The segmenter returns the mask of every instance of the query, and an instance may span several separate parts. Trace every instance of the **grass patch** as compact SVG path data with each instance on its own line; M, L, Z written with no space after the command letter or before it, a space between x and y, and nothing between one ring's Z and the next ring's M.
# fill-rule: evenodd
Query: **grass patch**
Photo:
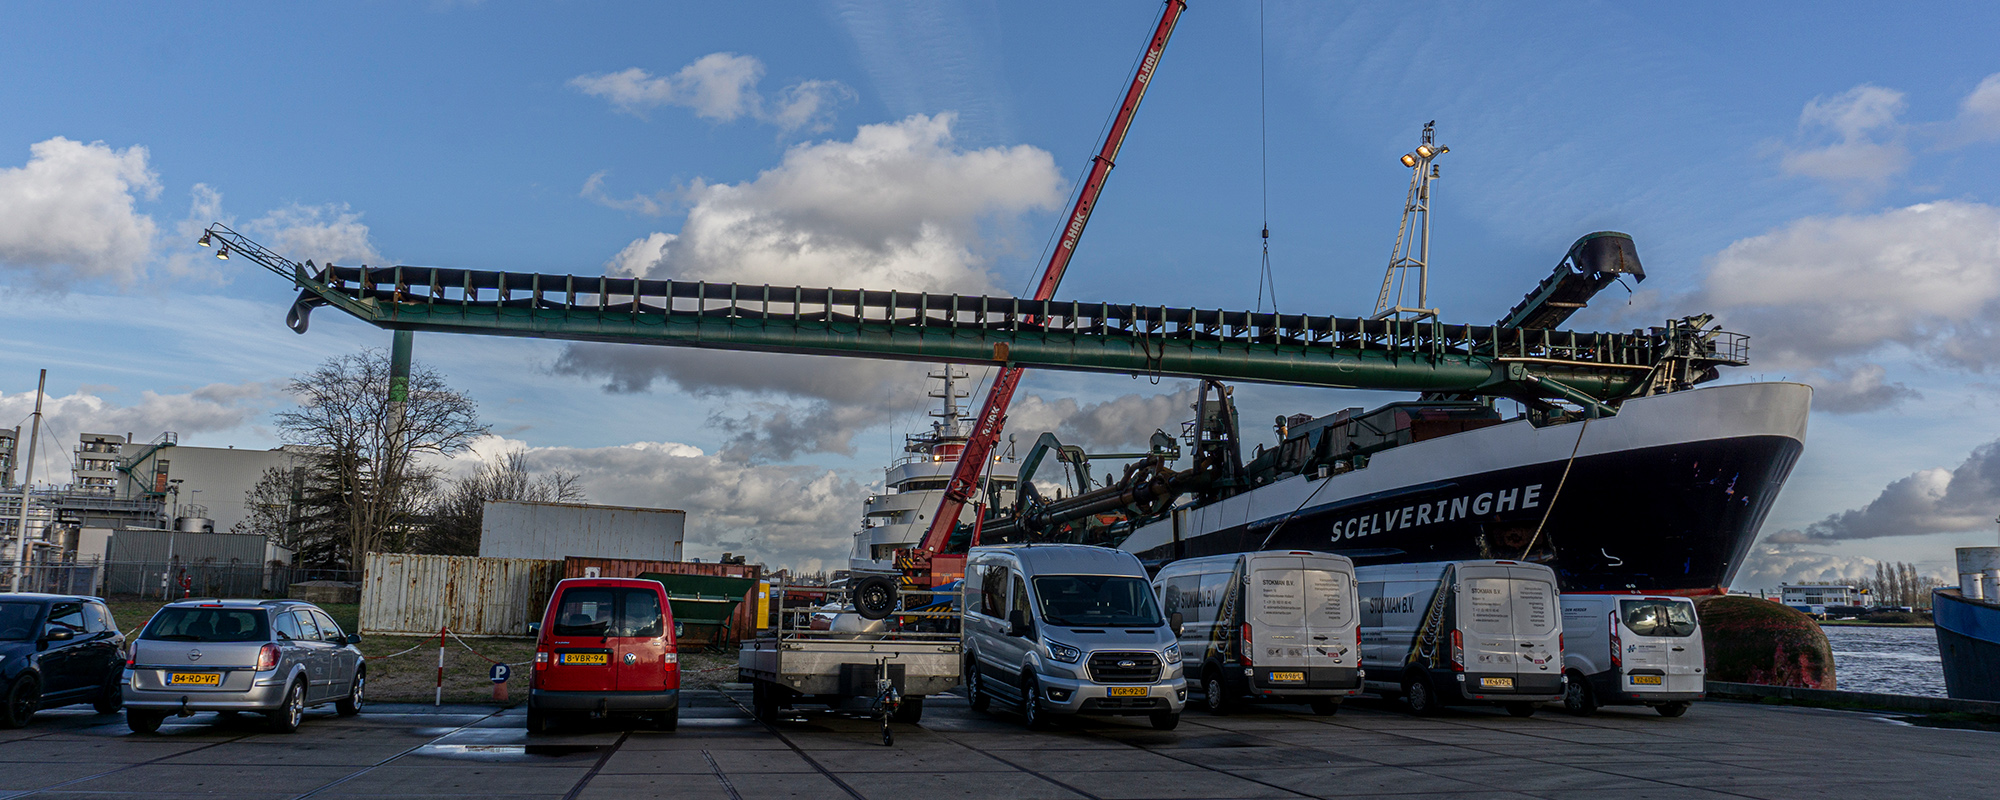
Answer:
M489 677L490 659L511 665L507 685L511 703L526 699L534 650L533 640L524 638L468 638L465 645L447 638L444 659L443 700L449 703L493 703L493 685ZM438 642L436 636L396 636L366 635L359 646L364 655L372 658L366 662L369 699L379 702L432 702L438 687ZM687 653L681 656L683 688L711 688L736 678L734 654ZM107 599L120 630L133 638L165 601L155 599ZM319 604L346 632L358 631L359 604Z

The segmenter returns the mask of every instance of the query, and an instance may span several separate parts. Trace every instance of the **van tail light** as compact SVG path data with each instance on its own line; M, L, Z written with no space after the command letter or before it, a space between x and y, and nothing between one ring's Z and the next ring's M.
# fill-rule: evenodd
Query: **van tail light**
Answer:
M266 643L260 648L256 667L256 671L265 671L274 669L278 666L280 658L280 651L275 643Z
M1622 668L1622 658L1621 653L1622 647L1616 611L1610 614L1609 624L1610 636L1609 635L1611 666L1614 670Z
M1252 655L1253 649L1252 626L1248 623L1243 623L1241 627L1240 658L1241 663L1246 667L1253 666L1253 660Z
M535 652L534 661L534 668L538 670L544 669L550 663L550 653L545 650L539 650Z
M1464 672L1465 668L1464 659L1464 651L1462 641L1462 633L1455 628L1451 633L1451 666L1455 672Z

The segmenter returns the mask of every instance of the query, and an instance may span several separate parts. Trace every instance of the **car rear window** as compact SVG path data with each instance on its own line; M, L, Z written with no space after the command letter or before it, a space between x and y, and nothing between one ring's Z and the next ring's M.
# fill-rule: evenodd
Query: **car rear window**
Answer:
M567 590L563 593L555 621L554 634L559 636L634 637L652 638L661 636L664 631L664 620L657 592L645 589L623 589L599 587L580 587Z
M251 642L268 640L270 636L266 612L260 609L188 607L169 607L158 612L148 624L140 638L151 640L204 642Z

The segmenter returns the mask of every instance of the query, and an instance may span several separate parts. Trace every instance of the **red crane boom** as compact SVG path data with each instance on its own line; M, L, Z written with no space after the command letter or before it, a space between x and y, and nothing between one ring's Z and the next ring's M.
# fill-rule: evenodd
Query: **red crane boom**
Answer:
M1071 259L1172 32L1187 3L1183 0L1167 0L1149 45L1090 170L1034 294L1036 300L1051 299ZM1024 370L1008 364L999 371L975 421L975 427L960 457L941 504L910 562L920 569L928 569L930 557L943 551L966 503L972 498L1002 430L1010 403Z

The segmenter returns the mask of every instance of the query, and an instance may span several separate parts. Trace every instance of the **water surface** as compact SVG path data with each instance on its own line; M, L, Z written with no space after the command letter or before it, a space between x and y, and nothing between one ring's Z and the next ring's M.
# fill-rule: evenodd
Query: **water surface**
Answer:
M1935 631L1928 627L1890 627L1824 626L1823 630L1833 651L1838 688L1842 690L1945 697L1946 693Z

